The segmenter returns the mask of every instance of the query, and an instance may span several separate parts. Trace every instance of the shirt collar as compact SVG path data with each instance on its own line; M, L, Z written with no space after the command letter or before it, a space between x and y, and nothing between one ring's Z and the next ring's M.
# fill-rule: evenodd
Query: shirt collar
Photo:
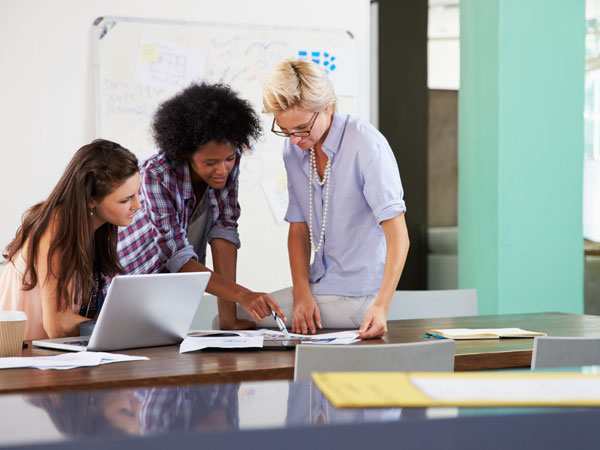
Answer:
M323 150L330 158L337 152L340 147L346 124L347 114L336 112L334 112L330 128L322 147ZM309 155L309 151L303 151L303 159L308 161Z
M341 142L345 128L346 120L347 115L338 112L334 112L332 119L331 125L327 136L323 144L322 148L329 156L333 156L337 152L340 147Z

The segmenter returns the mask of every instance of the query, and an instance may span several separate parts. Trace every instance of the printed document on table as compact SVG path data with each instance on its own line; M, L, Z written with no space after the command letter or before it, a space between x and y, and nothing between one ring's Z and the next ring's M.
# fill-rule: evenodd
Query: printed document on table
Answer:
M207 348L263 348L263 336L228 336L222 337L200 336L187 336L180 345L179 353L201 350Z
M303 335L290 333L291 339L298 338L302 338L302 344L317 344L340 345L345 345L360 341L358 338L359 333L356 331L344 331L340 332L336 332L313 335Z
M254 337L261 337L265 339L287 340L281 331L266 329L259 329L257 330L194 330L189 332L186 340L191 337L198 337L205 339L209 337L214 338ZM306 335L293 333L289 333L290 340L300 340L304 344L325 344L344 345L359 341L358 336L358 331L350 330L346 331L310 335ZM233 340L229 348L234 348ZM191 341L185 346L192 346ZM207 345L201 348L211 347ZM245 341L239 340L240 343ZM194 346L201 344L197 343Z
M58 369L63 370L81 367L86 367L109 363L130 361L143 360L147 360L150 358L110 353L85 351L81 352L66 353L53 356L27 357L10 357L0 358L0 369L27 368L34 368L43 370L52 369Z

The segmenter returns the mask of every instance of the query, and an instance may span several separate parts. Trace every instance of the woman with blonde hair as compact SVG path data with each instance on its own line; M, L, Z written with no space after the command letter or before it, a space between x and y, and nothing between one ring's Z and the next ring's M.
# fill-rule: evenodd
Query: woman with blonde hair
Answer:
M141 207L138 197L140 178L137 159L133 153L113 142L98 139L80 148L72 158L59 181L46 200L35 205L27 211L13 241L8 245L4 256L8 263L0 279L0 310L21 310L27 314L25 339L43 339L79 335L79 323L95 317L101 306L103 278L123 272L117 254L117 227L129 225L133 219L135 211Z
M397 163L387 141L381 133L366 121L336 111L336 97L333 86L324 70L312 62L287 60L277 65L264 83L263 100L265 112L274 115L271 132L286 138L282 149L288 180L289 204L285 219L290 223L288 246L293 287L276 296L287 316L292 318L292 331L303 333L315 333L317 328L359 328L361 338L379 337L387 332L386 314L403 269L409 246L409 241L404 215L406 209ZM315 259L310 265L311 249Z

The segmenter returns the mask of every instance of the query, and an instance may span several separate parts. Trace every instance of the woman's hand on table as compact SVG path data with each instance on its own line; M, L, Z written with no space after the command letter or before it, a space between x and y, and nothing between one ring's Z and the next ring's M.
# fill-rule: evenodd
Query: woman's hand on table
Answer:
M292 317L292 332L300 334L315 334L317 326L320 330L322 327L320 312L316 302L311 294L309 293L302 296L294 296L294 303Z
M368 339L382 337L387 331L386 311L383 307L374 304L374 305L370 307L366 314L362 324L359 330L359 334L358 338L363 339Z

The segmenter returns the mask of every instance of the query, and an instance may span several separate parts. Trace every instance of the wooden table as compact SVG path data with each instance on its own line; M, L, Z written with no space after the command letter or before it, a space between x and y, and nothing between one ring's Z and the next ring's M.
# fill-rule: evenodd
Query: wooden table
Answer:
M600 256L600 243L587 240L584 240L584 252L585 256Z
M212 350L179 354L177 346L170 346L123 351L118 353L146 356L151 360L108 364L102 366L62 370L13 369L0 371L0 393L85 390L91 390L138 386L158 386L286 379L293 379L294 351L239 350L233 351ZM525 314L389 321L388 334L382 339L358 342L357 345L365 345L425 341L424 334L427 329L442 328L489 328L516 327L534 331L545 332L552 336L600 336L600 316L559 313L534 313ZM456 341L455 371L529 367L532 353L532 339L504 339L496 340ZM52 351L30 347L23 352L23 356L39 356L57 354Z

